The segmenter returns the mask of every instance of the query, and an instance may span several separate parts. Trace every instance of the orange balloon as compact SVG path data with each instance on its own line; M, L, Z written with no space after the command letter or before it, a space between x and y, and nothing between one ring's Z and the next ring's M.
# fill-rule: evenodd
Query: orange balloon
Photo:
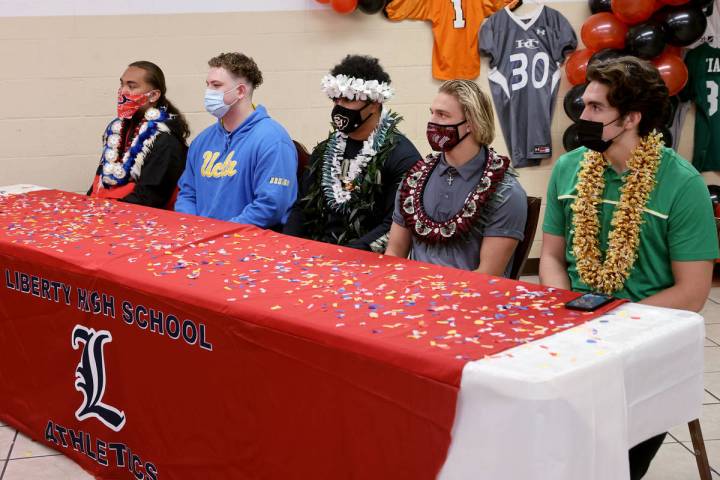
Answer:
M623 49L625 45L625 37L629 27L610 12L601 12L591 16L586 20L581 29L581 38L587 48L597 51L607 48L618 49Z
M645 21L652 15L655 10L655 0L611 0L611 8L616 17L626 24L633 25Z
M589 49L581 49L574 52L567 58L565 67L568 80L573 85L578 85L584 83L586 80L586 74L588 62L595 52Z
M353 12L357 8L358 0L330 0L331 7L337 12L343 14L348 14Z
M668 89L670 96L674 96L682 90L688 81L688 70L682 59L676 55L664 52L660 55L651 61L656 66Z

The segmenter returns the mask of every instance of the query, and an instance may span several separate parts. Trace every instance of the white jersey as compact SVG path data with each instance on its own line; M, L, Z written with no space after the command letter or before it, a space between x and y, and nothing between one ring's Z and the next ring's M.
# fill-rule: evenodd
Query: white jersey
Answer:
M552 156L551 119L561 73L560 67L567 53L575 49L577 45L577 37L572 27L565 17L556 10L541 5L535 12L528 16L520 17L513 14L507 7L490 16L479 31L479 46L481 53L489 55L491 68L489 79L493 99L505 140L515 167L535 166L541 159Z

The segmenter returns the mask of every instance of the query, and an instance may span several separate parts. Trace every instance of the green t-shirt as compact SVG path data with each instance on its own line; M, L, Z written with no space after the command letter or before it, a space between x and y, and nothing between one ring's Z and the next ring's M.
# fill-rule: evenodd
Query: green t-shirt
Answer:
M680 95L683 100L693 100L696 104L696 111L694 137L694 146L692 163L700 171L715 171L720 170L720 115L718 110L720 99L720 49L713 48L709 44L704 44L687 52L685 60L689 73L689 80Z
M689 261L712 260L719 256L717 235L710 198L704 180L693 166L671 149L664 148L656 176L656 184L644 211L637 259L623 289L614 294L619 297L638 301L675 285L670 261ZM586 293L591 289L580 279L572 251L573 234L572 223L573 214L571 207L577 195L577 177L586 148L581 147L562 156L558 159L552 173L547 194L547 205L543 226L543 232L564 237L566 244L565 256L572 290ZM600 226L600 248L603 253L607 250L611 219L620 197L620 187L627 172L620 174L608 166L604 172L605 185L599 214Z

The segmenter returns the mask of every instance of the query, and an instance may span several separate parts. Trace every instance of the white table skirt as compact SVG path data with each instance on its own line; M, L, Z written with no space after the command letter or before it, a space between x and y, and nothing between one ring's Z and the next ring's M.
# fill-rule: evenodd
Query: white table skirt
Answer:
M469 363L464 367L451 447L439 479L508 480L621 480L629 478L627 452L631 446L680 424L699 418L703 395L703 365L704 323L701 316L690 312L652 307L636 304L625 304L611 313L573 329L506 351L494 357Z

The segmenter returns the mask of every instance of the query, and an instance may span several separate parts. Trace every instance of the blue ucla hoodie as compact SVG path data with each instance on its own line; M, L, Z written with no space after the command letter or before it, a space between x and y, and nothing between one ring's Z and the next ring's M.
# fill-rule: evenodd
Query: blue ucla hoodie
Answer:
M180 189L175 206L175 211L223 220L254 225L265 228L285 222L297 195L297 153L294 145L285 129L277 122L270 118L264 106L260 106L234 131L228 133L219 121L201 132L191 144L188 152L186 168L178 183Z

